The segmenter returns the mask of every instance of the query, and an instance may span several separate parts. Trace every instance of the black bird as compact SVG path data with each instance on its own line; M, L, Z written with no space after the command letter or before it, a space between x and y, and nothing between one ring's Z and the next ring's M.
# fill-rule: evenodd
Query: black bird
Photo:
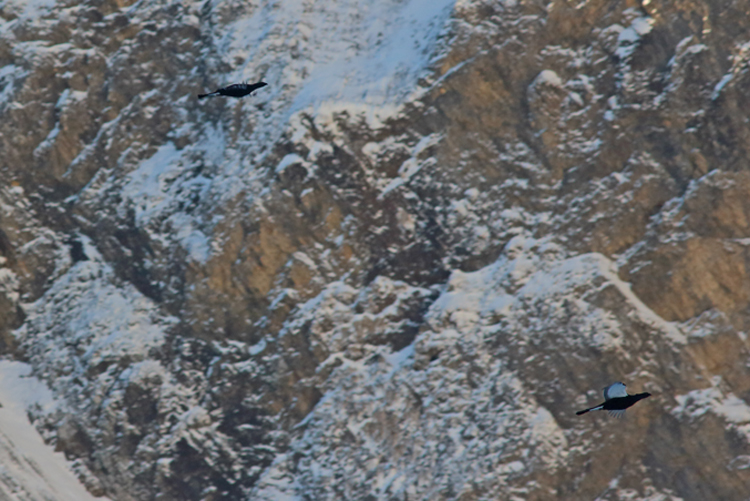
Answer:
M267 85L267 83L261 81L253 84L243 83L233 84L219 89L213 92L205 94L199 94L198 97L200 99L208 97L225 96L240 98L250 94L254 91Z
M650 397L650 393L646 392L633 395L629 395L626 390L626 385L621 382L616 382L603 389L605 402L599 405L583 410L576 412L578 416L594 410L607 410L611 416L620 417L624 415L626 409L630 407L640 400Z

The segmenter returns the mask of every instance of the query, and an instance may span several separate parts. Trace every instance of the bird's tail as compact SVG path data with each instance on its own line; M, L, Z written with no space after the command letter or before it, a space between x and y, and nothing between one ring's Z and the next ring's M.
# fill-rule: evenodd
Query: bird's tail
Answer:
M604 407L602 405L598 405L587 409L576 412L576 415L581 415L594 410L600 410Z
M207 97L214 97L219 95L218 91L215 91L215 92L204 94L200 94L197 96L199 100Z

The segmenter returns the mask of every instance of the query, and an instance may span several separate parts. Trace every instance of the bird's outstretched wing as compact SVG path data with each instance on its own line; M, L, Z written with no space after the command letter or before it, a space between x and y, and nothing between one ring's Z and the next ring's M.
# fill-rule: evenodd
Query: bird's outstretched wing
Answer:
M239 83L220 88L213 92L204 94L199 94L197 98L202 99L207 97L224 96L240 98L250 94L256 90L267 85L265 82L258 82L256 83Z
M626 389L626 385L621 382L616 382L604 388L603 393L605 401L614 398L620 398L628 396Z

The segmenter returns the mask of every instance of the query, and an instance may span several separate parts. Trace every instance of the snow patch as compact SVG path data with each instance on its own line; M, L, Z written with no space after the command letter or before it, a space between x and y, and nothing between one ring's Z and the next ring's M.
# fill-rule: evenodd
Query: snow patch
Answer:
M650 17L636 17L627 28L621 28L618 37L618 47L615 53L620 59L624 60L631 56L635 50L642 37L651 32L654 23L654 19Z
M106 497L95 497L88 492L75 476L63 454L55 451L53 447L46 444L28 419L27 410L32 406L45 412L53 409L57 404L50 390L40 381L31 375L31 366L23 363L4 360L0 360L0 442L0 496L4 499L30 500L43 499L49 501L109 501Z
M721 417L730 423L737 425L745 425L750 424L750 406L743 400L730 393L725 395L719 388L716 380L714 385L709 388L691 391L686 394L675 396L678 405L672 409L671 413L676 416L697 419L708 413L712 413ZM747 430L750 431L750 425Z
M535 87L538 86L545 85L557 88L563 88L563 81L556 72L552 70L547 69L540 72L531 85Z
M6 0L2 3L2 7L7 13L11 13L23 20L38 19L50 13L57 4L57 0ZM0 18L0 23L4 21Z
M164 338L165 328L175 319L162 317L154 304L131 285L115 284L112 268L89 255L90 259L76 263L69 271L56 280L50 289L36 302L26 305L27 320L15 333L43 377L50 378L53 387L63 389L70 384L69 380L102 362L109 363L126 356L133 360L141 360L146 358L150 349L161 344Z
M136 222L141 226L164 210L169 201L167 194L170 182L174 180L181 170L179 164L182 155L171 141L163 145L148 159L140 163L137 169L129 174L126 178L122 193L123 198L131 200L134 204Z

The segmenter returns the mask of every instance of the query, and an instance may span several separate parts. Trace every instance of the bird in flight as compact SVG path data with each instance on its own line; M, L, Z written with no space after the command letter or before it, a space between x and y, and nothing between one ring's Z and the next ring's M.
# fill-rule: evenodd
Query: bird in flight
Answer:
M213 92L205 94L199 94L197 98L202 99L208 97L224 96L240 98L250 94L254 91L267 85L267 83L261 81L256 83L248 84L250 83L243 83L233 84L219 89Z
M607 410L611 416L620 417L624 416L625 410L641 400L651 396L649 392L640 393L633 395L629 395L626 390L626 385L621 382L616 382L603 389L605 402L596 406L576 412L577 415L581 415L590 411L601 410Z

